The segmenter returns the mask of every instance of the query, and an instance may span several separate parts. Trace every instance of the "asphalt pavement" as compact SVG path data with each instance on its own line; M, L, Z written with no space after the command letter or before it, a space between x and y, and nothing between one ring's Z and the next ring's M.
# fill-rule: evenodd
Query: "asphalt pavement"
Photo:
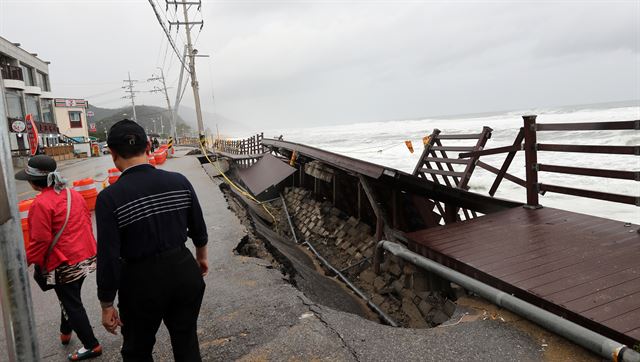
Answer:
M230 210L219 188L204 172L196 158L184 155L184 151L178 153L178 157L167 161L162 168L183 173L192 183L198 195L208 227L210 272L205 279L207 287L199 319L198 331L203 359L207 361L243 360L247 361L266 360L417 361L487 361L502 360L535 361L545 359L540 340L515 325L491 319L462 323L431 329L405 329L388 327L349 313L343 312L314 303L285 279L278 269L261 259L235 255L233 250L247 232ZM41 292L33 282L31 289L41 355L44 361L63 361L68 353L80 347L75 335L69 346L62 346L58 339L60 311L54 292ZM95 273L84 282L83 300L96 334L104 349L104 355L96 361L120 361L121 336L109 335L101 326L99 304L96 296ZM68 178L105 177L107 168L112 167L108 156L88 160L66 166L61 170ZM156 361L173 361L167 330L162 325L153 354ZM7 354L4 331L0 331L0 359Z

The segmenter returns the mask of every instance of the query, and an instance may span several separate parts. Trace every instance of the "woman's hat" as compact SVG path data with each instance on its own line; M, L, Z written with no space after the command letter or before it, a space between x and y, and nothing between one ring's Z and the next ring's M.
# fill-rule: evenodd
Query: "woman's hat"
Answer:
M33 180L46 180L49 173L53 172L57 169L57 165L55 160L51 157L46 155L37 155L30 158L28 161L27 167L15 174L15 179L18 180L28 181Z

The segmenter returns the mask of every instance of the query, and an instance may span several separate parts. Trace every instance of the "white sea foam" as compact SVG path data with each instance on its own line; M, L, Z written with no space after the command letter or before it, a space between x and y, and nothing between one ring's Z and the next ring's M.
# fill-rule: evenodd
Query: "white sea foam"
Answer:
M268 131L264 136L283 135L286 140L302 143L408 172L412 172L422 150L422 137L431 133L434 128L440 129L443 134L460 133L478 133L484 125L493 128L493 134L486 147L493 148L511 144L522 124L521 114L538 114L537 122L542 123L585 122L635 120L640 119L640 106L626 106L625 107L580 109L532 110L491 115L469 116L448 119L444 118L364 123L296 129L284 129ZM640 224L640 207L558 194L548 193L540 198L543 205L629 222ZM640 171L640 160L639 156L543 152L539 152L539 162L548 164L621 170ZM538 132L538 142L565 144L622 145L640 145L640 135L638 131L587 131L583 132ZM640 196L639 182L549 173L539 173L540 182L557 185L636 196ZM472 191L487 194L495 175L477 167L469 184ZM524 202L526 197L524 188L504 180L495 196ZM508 172L524 179L524 155L521 151L514 160ZM505 154L483 157L483 161L499 168L505 158ZM415 151L412 155L404 144L404 140L411 140ZM470 144L466 141L450 142L445 144ZM448 156L458 156L454 153Z

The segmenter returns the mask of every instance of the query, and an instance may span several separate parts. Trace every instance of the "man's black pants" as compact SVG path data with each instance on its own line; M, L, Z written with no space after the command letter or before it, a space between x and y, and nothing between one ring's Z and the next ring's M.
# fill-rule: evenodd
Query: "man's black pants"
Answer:
M124 262L122 272L119 293L119 307L122 324L123 346L121 352L124 361L153 361L152 354L156 333L162 320L169 331L175 361L201 361L197 332L197 320L204 292L205 286L199 267L190 251L184 247L160 255L133 262Z
M81 299L81 290L83 282L85 277L70 283L55 285L54 289L61 304L62 310L60 332L64 334L69 334L74 330L85 348L90 349L94 348L99 344L94 334Z

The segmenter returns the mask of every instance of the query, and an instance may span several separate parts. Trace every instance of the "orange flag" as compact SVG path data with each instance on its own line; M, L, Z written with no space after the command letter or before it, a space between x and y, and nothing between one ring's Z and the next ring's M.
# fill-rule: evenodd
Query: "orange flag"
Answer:
M430 140L430 136L426 135L428 136L425 136L422 138L423 144L424 145L426 146L429 142Z
M415 152L414 151L412 144L413 143L409 140L405 141L405 143L410 152L411 153Z

